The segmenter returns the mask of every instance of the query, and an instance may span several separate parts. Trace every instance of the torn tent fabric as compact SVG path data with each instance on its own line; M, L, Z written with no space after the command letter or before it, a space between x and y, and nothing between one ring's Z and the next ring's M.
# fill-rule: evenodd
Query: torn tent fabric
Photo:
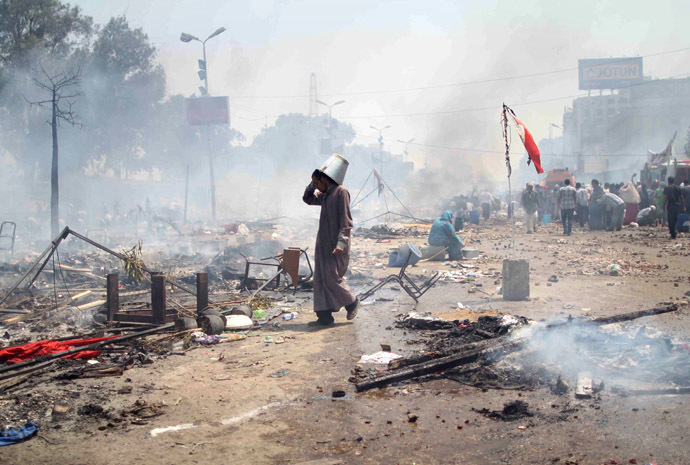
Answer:
M382 178L376 169L374 169L373 172L376 179L377 184L378 194L380 196L384 189L384 186Z
M42 341L38 341L20 346L11 347L0 350L0 362L4 362L10 364L18 363L38 357L63 352L78 347L87 346L99 342L114 338L119 336L109 336L100 338L80 339L61 341L46 340ZM72 359L90 359L99 355L101 351L95 350L88 350L64 356L61 358Z
M22 442L36 434L38 430L38 425L33 422L29 422L20 428L9 428L8 430L0 431L0 446L6 446Z
M512 109L506 107L516 126L521 140L528 154L528 166L531 160L534 165L538 174L542 174L544 172L541 165L540 152L531 134L522 121L518 119Z

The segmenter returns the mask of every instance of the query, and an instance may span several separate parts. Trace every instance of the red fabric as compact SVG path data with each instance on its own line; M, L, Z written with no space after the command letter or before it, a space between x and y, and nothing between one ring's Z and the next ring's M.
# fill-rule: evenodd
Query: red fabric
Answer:
M78 347L87 346L91 344L111 339L119 336L108 337L59 341L48 340L38 341L21 346L10 347L0 350L0 362L5 362L9 364L18 363L38 357L66 351ZM99 355L101 351L95 350L88 350L64 356L61 358L72 359L88 359L93 358Z
M538 174L542 174L544 172L541 165L540 152L531 134L523 123L513 114L511 114L512 118L514 119L517 126L519 135L528 153L529 158L528 165L530 160L534 165Z

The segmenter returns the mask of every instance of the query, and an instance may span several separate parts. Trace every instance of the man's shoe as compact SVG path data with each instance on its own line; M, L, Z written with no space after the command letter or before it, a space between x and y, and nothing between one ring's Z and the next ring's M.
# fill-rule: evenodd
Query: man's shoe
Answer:
M334 324L334 319L327 320L323 319L316 319L318 320L308 322L307 325L311 327L325 327L330 326Z
M347 320L352 320L356 317L360 303L360 299L356 298L355 302L349 305L345 306L345 308L347 312Z

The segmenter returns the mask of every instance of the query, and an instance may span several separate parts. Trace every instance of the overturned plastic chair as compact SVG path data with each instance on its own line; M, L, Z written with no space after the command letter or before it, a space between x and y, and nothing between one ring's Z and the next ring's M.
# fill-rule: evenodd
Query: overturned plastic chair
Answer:
M416 263L420 259L422 255L418 248L412 244L408 243L407 246L410 252L407 256L406 260L399 273L390 275L370 289L362 294L358 295L359 300L362 301L371 296L386 285L396 281L404 291L418 303L420 297L426 293L440 278L439 272L434 273L423 285L417 285L405 272L407 267Z

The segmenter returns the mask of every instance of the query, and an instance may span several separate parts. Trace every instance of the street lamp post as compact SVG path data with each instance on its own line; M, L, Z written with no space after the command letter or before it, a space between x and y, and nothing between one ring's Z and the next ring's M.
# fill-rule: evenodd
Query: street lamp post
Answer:
M405 141L398 139L398 142L402 143L405 145L405 149L404 153L405 157L405 162L409 161L408 160L408 144L412 143L415 139L416 138L411 138L410 140L406 141Z
M382 155L383 151L383 141L382 134L383 130L387 129L391 127L392 126L388 125L380 129L376 127L372 126L369 127L379 132L378 143L379 141L379 150L380 170L380 174L383 175L383 159Z
M317 99L316 102L325 106L328 107L329 121L328 129L331 142L331 151L332 149L332 141L334 138L332 128L332 107L333 107L340 104L345 103L345 100L341 100L334 103L330 105L322 101Z
M202 43L203 55L203 60L199 60L199 68L198 74L200 79L204 80L205 86L201 92L205 95L209 95L208 78L208 67L207 62L205 45L208 40L221 34L226 30L224 27L220 27L210 35L206 39L202 41L202 40L190 34L186 33L181 33L180 38L181 41L187 43L193 41L197 41Z
M198 74L200 79L204 80L204 87L199 87L200 91L203 96L209 96L208 73L208 69L205 45L208 40L221 34L226 30L224 27L220 27L211 34L203 41L200 39L188 33L181 33L180 38L181 41L187 43L194 40L202 43L203 55L203 60L199 60L199 69ZM212 152L211 147L211 129L209 126L208 131L209 167L210 184L211 192L212 219L215 223L216 217L216 191Z

